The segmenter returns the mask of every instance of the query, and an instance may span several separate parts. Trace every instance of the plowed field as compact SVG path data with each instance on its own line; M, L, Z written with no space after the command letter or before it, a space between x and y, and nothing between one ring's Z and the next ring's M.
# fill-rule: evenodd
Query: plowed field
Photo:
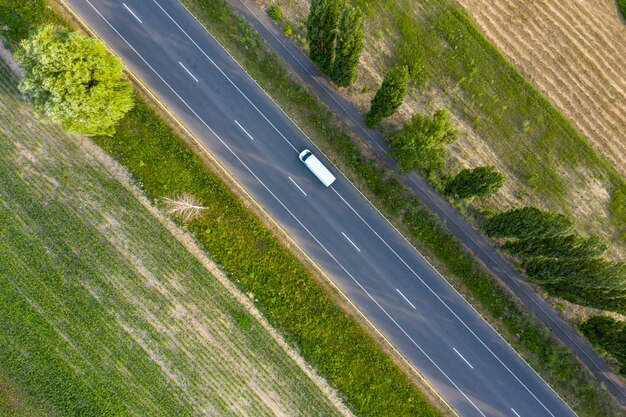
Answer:
M587 0L581 1L537 0L458 0L476 21L484 33L531 82L543 91L570 120L590 141L622 174L626 174L626 25L620 16L614 0Z

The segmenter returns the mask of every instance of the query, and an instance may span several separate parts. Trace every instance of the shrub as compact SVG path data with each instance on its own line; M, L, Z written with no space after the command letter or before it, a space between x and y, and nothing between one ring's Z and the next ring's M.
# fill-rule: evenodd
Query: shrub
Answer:
M272 5L267 9L267 13L272 20L278 23L279 23L283 21L283 16L282 11L278 5Z

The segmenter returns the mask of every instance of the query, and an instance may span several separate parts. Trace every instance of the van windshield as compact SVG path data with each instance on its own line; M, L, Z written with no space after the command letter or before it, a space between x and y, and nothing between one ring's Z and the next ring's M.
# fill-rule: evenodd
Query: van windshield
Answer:
M302 158L302 161L306 161L306 159L310 157L312 154L311 152L307 152Z

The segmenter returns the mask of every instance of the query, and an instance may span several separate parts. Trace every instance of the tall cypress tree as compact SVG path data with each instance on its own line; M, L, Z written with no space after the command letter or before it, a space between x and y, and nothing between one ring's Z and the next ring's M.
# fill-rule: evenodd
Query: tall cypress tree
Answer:
M331 70L335 57L337 30L340 12L340 0L312 0L309 15L307 21L307 38L309 47L310 57L319 67L322 72L329 74Z
M574 228L574 222L568 217L561 214L543 211L535 207L522 207L524 208L514 209L497 214L485 222L482 228L487 235L493 237L513 237L517 238L540 237L548 237L568 234Z
M405 65L393 67L386 75L381 86L372 100L370 109L366 116L365 120L368 127L372 128L376 127L381 120L392 115L402 103L406 93L409 80L408 69Z
M339 21L335 58L331 73L331 79L339 86L347 87L353 83L356 77L356 69L358 65L361 52L363 48L363 27L364 17L360 9L344 5L342 8L341 17Z
M579 235L573 234L572 235L538 238L534 237L507 242L502 245L503 249L522 259L526 259L538 257L579 260L589 259L599 257L608 250L608 246L599 237L595 236L589 238L585 238Z
M504 184L505 176L498 172L495 166L485 166L472 169L464 169L446 184L445 193L448 195L458 199L465 199L473 196L484 197L494 193Z

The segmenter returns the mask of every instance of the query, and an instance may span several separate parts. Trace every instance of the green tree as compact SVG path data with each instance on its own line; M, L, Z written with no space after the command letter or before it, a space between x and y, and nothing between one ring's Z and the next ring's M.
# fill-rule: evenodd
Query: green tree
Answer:
M409 122L405 124L402 130L391 139L392 155L397 158L401 172L416 170L427 173L443 169L447 153L445 145L452 143L458 138L459 131L454 128L449 113L443 108L434 113L432 117L416 113Z
M608 250L608 246L599 237L595 236L589 238L585 238L579 235L572 234L549 237L534 237L506 242L502 246L503 249L522 259L527 259L535 257L540 257L564 259L592 259L600 256Z
M501 213L495 215L486 221L481 229L490 237L512 237L516 238L543 237L555 236L568 234L574 228L574 222L568 217L561 214L543 211L535 207L522 207L524 208L514 209Z
M626 263L620 262L611 262L600 258L581 260L567 260L540 258L536 258L529 261L526 267L526 273L532 280L539 283L550 284L566 283L569 285L587 289L626 291Z
M504 184L505 176L498 172L495 166L485 166L472 169L464 169L460 172L451 180L446 184L445 191L446 194L455 198L460 199L468 198L473 196L484 197L492 194L498 190Z
M393 67L386 75L381 86L372 100L370 109L365 118L366 124L370 129L376 127L381 120L392 115L402 103L406 93L409 80L408 69L405 65Z
M364 17L360 9L344 5L342 9L341 16L339 22L335 58L331 73L331 79L339 86L347 87L353 83L356 77L356 71L363 46L363 27Z
M605 350L619 362L621 367L620 373L626 376L626 322L621 322L607 316L593 316L579 326L581 331L594 346L599 347Z
M322 72L329 75L335 58L336 43L338 30L337 28L340 14L340 0L312 0L309 15L307 19L307 37L309 48L309 53L311 60L317 64Z
M600 258L585 260L564 260L540 258L534 258L527 263L526 272L531 280L543 285L550 294L566 299L571 302L596 308L626 313L626 263L610 262Z
M21 42L16 57L25 69L25 74L19 85L20 90L35 108L43 112L66 131L90 136L97 135L113 135L115 124L133 107L133 91L123 74L123 66L119 58L112 56L101 42L53 25L45 25L29 38Z

